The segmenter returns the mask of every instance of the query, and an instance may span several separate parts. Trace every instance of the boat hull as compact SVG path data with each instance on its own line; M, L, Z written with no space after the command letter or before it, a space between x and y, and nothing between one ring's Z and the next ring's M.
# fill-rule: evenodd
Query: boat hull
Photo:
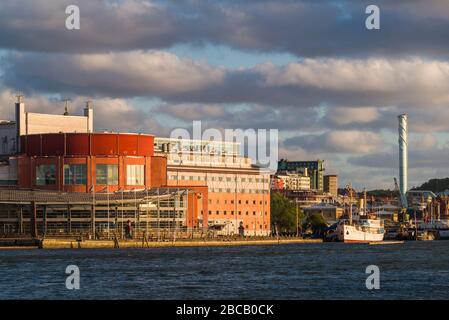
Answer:
M379 242L383 241L384 237L384 232L377 232L365 230L349 225L341 225L338 231L338 237L339 241L347 243L360 243L375 242Z

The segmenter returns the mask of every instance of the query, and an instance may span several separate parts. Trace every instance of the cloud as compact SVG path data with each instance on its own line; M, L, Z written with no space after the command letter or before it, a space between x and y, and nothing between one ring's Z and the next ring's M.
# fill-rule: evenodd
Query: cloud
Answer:
M75 94L85 94L95 96L145 96L152 95L169 96L197 90L222 82L224 74L221 69L211 67L206 64L187 59L182 59L170 53L155 51L148 52L135 51L131 52L83 55L49 54L12 54L9 61L13 66L5 71L4 79L6 83L24 90L40 90L50 92L71 92Z
M124 97L140 96L157 97L170 102L215 104L220 103L248 103L281 106L312 107L326 103L329 107L338 106L352 107L359 106L405 106L416 107L425 105L442 106L449 106L449 63L444 61L430 60L419 58L397 59L368 59L364 60L336 59L308 59L283 66L276 66L270 63L260 64L253 68L231 69L212 66L206 63L179 57L171 53L158 51L132 51L132 52L86 55L11 53L5 58L8 66L4 73L3 80L5 84L16 90L53 92L97 96ZM365 115L374 120L378 116L373 109L365 109Z
M379 110L375 107L366 107L363 106L359 107L350 108L346 107L334 107L328 109L325 116L328 121L339 126L342 126L355 123L359 123L363 125L367 123L370 123L380 118Z
M415 144L416 148L409 148L409 169L430 169L435 171L438 169L447 169L448 163L447 159L449 158L449 146L436 146ZM399 158L397 148L392 148L392 149L382 152L371 153L363 155L350 157L348 163L356 166L376 168L397 168L399 163Z
M296 146L309 151L333 153L341 153L366 154L381 149L384 143L382 139L378 134L371 132L357 131L353 130L351 131L330 131L320 134L305 135L286 139L284 144L288 147L294 147Z
M15 92L25 92L28 111L62 113L63 107L60 97L72 97L70 113L80 114L86 99L94 97L95 129L100 130L115 130L131 132L145 132L166 136L176 126L189 128L192 120L201 120L204 128L280 129L281 142L280 156L292 159L325 159L327 169L340 175L342 184L352 181L360 187L390 185L397 169L396 131L398 114L408 113L410 136L410 179L413 183L444 174L447 169L449 118L449 7L446 0L412 0L405 2L382 0L375 2L381 8L381 30L368 32L364 26L365 8L370 2L362 0L324 1L302 0L215 1L177 0L158 1L142 0L20 0L12 1L0 0L0 110L3 118L12 119ZM215 52L200 54L202 61L188 48L178 56L173 53L178 45L201 51L203 47L226 47L230 53L226 60L239 68L221 67ZM81 31L65 30L65 7L70 4L79 5L81 12ZM271 54L287 53L298 58L295 62L275 64ZM251 63L239 61L241 52L258 58ZM261 61L266 56L268 61L256 65L255 61Z
M161 2L157 1L135 0L118 1L108 0L89 1L85 0L20 0L10 1L2 0L0 14L0 43L3 48L27 51L85 53L153 49L164 49L180 43L189 43L201 46L207 43L228 45L237 49L270 52L289 52L298 56L311 57L337 56L408 55L424 54L428 56L448 56L448 46L444 45L449 35L449 11L445 0L411 1L396 3L389 0L379 0L375 2L381 9L381 29L374 32L367 31L364 24L366 18L365 9L372 2L358 0L332 1L288 0L282 1L268 0L243 2L231 0L218 2L181 0ZM70 4L79 5L81 13L81 30L74 32L65 29L65 7Z

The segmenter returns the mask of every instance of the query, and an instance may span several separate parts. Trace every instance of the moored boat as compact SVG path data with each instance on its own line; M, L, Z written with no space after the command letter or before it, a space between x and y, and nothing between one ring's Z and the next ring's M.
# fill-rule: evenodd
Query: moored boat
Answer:
M348 243L361 242L378 242L383 241L385 233L384 225L383 220L369 219L361 219L353 221L351 224L349 220L341 220L337 226L337 230L338 240L344 242Z

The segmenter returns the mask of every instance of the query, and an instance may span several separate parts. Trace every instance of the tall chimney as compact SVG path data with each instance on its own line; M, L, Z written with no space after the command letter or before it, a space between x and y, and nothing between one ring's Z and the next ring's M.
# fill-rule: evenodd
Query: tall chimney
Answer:
M15 111L16 133L16 148L15 152L19 153L21 152L21 148L20 143L21 143L20 138L21 135L26 135L27 133L26 122L26 116L24 99L23 95L17 95L17 100L15 104Z
M89 100L87 102L86 100L86 105L84 109L84 116L87 117L87 132L93 132L93 111L92 102L93 101Z
M407 131L408 133L407 124L407 114L403 114L398 116L399 122L399 171L400 187L399 185L401 196L405 198L408 187L408 162L407 139Z

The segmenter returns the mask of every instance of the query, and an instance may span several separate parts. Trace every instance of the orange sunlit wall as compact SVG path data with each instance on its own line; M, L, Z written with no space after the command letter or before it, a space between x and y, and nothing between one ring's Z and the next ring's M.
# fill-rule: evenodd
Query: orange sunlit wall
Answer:
M116 191L122 188L127 190L143 188L160 187L166 185L166 159L161 157L154 157L154 137L150 135L136 134L101 133L61 133L57 134L41 134L21 136L21 153L18 160L18 187L71 192L90 192L94 186L96 192L105 190ZM85 183L65 185L64 180L64 165L76 164L85 165L87 173ZM97 164L117 165L117 182L112 184L97 184ZM144 178L138 183L127 184L127 171L128 165L144 165ZM51 177L51 184L37 184L36 176L39 165L51 165L55 170Z

